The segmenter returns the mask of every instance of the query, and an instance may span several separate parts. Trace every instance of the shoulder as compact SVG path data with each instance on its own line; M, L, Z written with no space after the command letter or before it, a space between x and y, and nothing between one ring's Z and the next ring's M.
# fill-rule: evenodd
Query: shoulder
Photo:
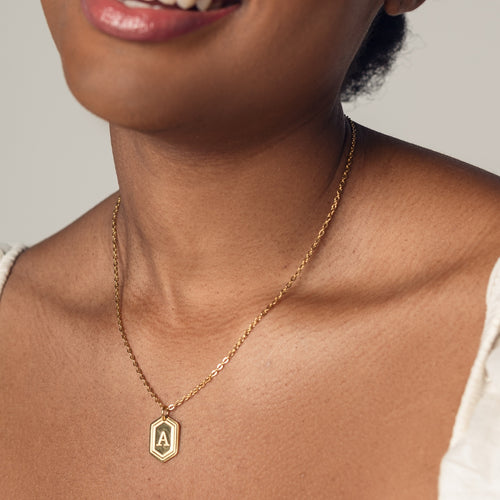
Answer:
M12 246L0 261L0 291L3 277L4 283L0 312L0 338L2 329L20 322L19 311L23 311L23 321L32 318L34 324L40 321L42 316L59 316L68 312L76 313L100 304L105 294L109 292L109 285L103 276L108 276L110 255L109 245L106 239L105 224L110 225L110 214L109 207L111 200L106 200L69 226L51 237L29 248L19 245Z
M112 280L111 252L107 248L105 237L99 225L104 226L110 217L106 217L108 211L105 202L61 232L21 253L13 266L9 264L10 272L0 300L0 351L4 356L4 362L0 364L0 379L10 380L15 373L15 379L23 388L32 384L33 369L42 379L46 372L79 358L74 349L82 349L86 342L92 342L98 334L93 321L101 322L102 316L112 318L112 302L107 299L112 292ZM0 390L0 404L14 397L10 389ZM21 365L30 369L18 370Z
M457 372L463 377L467 370L457 368L470 366L476 353L486 313L486 292L492 271L500 256L500 178L478 168L426 149L360 127L360 146L333 230L325 257L328 261L328 272L318 279L332 309L342 299L347 307L354 304L358 310L376 311L392 322L380 326L380 330L403 331L417 339L432 339L433 352L447 353L450 366L446 376L454 377Z
M365 161L362 167L362 176L369 181L375 192L374 201L384 207L385 219L393 219L387 227L400 230L400 234L415 251L428 252L433 251L436 258L450 262L474 264L482 262L490 271L500 255L500 177L455 159L363 128L362 133L365 140Z

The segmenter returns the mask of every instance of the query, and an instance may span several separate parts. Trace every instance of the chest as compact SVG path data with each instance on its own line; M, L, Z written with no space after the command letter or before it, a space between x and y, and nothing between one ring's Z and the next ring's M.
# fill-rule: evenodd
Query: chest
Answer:
M119 341L105 335L90 342L84 341L83 331L74 331L74 337L59 335L57 344L42 341L32 332L18 331L25 339L22 349L13 351L3 371L2 406L7 409L3 414L2 456L9 464L4 487L16 490L16 498L28 498L35 491L46 491L51 498L203 498L263 498L414 499L435 498L440 461L447 448L454 418L477 345L473 335L469 343L451 344L444 334L438 336L420 324L409 327L399 314L365 313L359 317L339 314L333 319L314 321L302 310L292 314L277 315L256 341L247 341L243 349L215 380L171 415L180 423L179 454L164 464L150 455L150 423L161 415L139 380ZM185 393L210 371L220 349L209 352L194 351L196 362L178 350L165 359L144 348L139 358L151 382L168 402Z

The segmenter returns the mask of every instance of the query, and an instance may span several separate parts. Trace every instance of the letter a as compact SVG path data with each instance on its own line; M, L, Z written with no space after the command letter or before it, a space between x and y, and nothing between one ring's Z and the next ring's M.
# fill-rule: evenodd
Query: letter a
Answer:
M170 445L169 440L168 442L167 436L165 430L161 431L160 435L156 444L156 446L165 446L169 447Z

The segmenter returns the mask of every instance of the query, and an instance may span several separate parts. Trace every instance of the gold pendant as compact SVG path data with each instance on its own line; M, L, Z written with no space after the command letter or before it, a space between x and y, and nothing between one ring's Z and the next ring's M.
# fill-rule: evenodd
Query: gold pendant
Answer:
M156 458L162 462L165 462L177 455L179 446L179 442L180 426L178 422L169 417L162 415L161 417L153 422L150 427L150 453Z

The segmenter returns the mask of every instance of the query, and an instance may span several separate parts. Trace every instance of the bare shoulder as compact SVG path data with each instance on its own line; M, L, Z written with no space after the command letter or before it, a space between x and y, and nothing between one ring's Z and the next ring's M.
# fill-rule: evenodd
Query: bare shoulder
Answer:
M35 487L48 492L54 492L56 480L49 479L50 471L60 470L57 460L60 455L69 464L74 453L65 447L65 438L54 440L54 429L67 429L69 417L79 405L79 399L86 400L85 388L94 385L89 378L89 352L98 357L109 350L101 333L112 325L113 310L107 294L112 293L112 283L103 277L111 274L109 262L110 252L105 236L109 234L103 224L109 223L108 208L109 202L105 201L64 230L21 254L13 267L0 300L0 350L3 354L3 361L0 365L0 379L5 382L0 389L0 427L9 430L0 437L0 459L3 465L0 475L0 486L9 498L28 498ZM67 465L63 474L67 481L74 482L71 475L79 466ZM30 439L30 434L38 437L28 451L20 443Z
M103 270L108 271L110 255L109 245L105 239L104 222L110 202L106 200L59 233L24 251L18 258L11 271L0 301L0 349L4 352L16 353L20 356L36 356L42 345L57 345L61 339L60 335L68 337L74 329L69 324L77 318L99 317L103 304L107 303L107 296L112 286L102 277L110 275ZM7 362L3 364L2 369L8 370L10 365L15 365L15 357L13 353Z
M476 352L484 320L486 289L493 268L500 256L500 178L481 169L426 149L360 127L360 147L330 241L329 271L321 282L322 289L331 290L329 303L332 308L342 300L345 308L355 304L358 317L360 309L381 312L403 331L411 330L417 339L430 335L433 347L455 357L462 366L470 367ZM454 365L446 372L466 374L468 369L460 371ZM449 352L455 346L461 346L457 352ZM387 324L380 324L379 329L387 328Z
M380 203L384 208L384 218L388 228L398 231L400 245L406 246L406 251L415 252L427 263L439 261L457 265L466 263L470 266L484 266L489 269L500 256L500 177L474 166L435 152L365 129L363 133L365 138L366 156L369 164L362 165L362 175L366 182L368 177L374 191L373 203Z
M112 205L112 200L108 199L93 208L67 227L43 241L29 248L18 258L7 283L6 294L11 300L29 297L34 300L39 299L52 302L68 300L78 300L83 298L80 293L87 293L91 289L95 294L99 288L98 283L101 268L109 261L110 245L106 238L111 232L105 225L110 225Z

